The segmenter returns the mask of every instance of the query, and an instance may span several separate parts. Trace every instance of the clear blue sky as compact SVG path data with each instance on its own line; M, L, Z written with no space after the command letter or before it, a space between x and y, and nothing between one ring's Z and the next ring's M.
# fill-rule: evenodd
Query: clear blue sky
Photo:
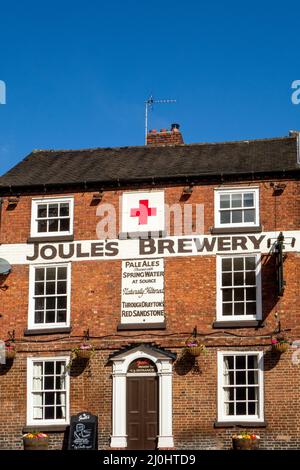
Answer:
M178 104L158 105L154 108L152 128L168 127L171 122L180 122L185 142L219 141L287 135L289 129L300 129L300 107L291 103L291 82L300 78L300 48L299 43L300 1L229 1L219 0L202 2L198 0L172 1L115 0L105 1L12 1L0 1L0 79L7 83L7 105L0 105L0 175L34 149L45 148L80 148L110 146L143 145L144 133L144 101L151 92L157 98L176 98Z

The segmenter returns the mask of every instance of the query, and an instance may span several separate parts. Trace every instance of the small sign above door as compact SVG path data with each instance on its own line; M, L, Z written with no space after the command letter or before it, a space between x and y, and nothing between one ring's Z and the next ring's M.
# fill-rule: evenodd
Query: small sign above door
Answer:
M150 360L147 358L140 358L135 360L129 365L128 369L128 373L138 373L136 374L143 373L156 373L157 371L155 364Z

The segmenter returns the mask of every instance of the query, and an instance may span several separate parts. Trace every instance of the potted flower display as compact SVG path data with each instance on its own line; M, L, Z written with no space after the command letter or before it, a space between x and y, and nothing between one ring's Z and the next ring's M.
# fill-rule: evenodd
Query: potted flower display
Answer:
M78 347L73 349L73 353L76 357L84 359L90 359L94 353L94 349L92 345L88 343L83 343L78 346Z
M286 336L282 333L280 333L273 337L271 341L273 351L275 351L281 354L282 353L286 352L288 350L290 343Z
M7 359L13 359L15 358L16 352L15 345L12 343L6 343L5 346L5 354Z
M185 349L187 353L195 357L198 357L201 353L205 353L206 351L205 345L204 344L199 342L196 338L191 338L187 340L185 344Z
M23 435L23 438L24 450L48 450L49 438L47 434L40 432L31 432L33 433L28 433Z
M257 450L259 447L260 436L255 434L251 434L246 432L241 432L240 434L236 434L232 436L232 441L233 449L236 450Z

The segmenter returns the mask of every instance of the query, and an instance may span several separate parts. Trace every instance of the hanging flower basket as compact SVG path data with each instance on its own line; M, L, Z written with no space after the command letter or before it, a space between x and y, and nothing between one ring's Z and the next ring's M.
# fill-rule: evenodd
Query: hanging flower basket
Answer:
M10 344L6 344L5 349L5 353L6 359L14 359L16 355L16 351L15 346Z
M287 342L277 342L272 344L272 349L277 352L281 354L287 351L289 347L289 343Z
M35 432L36 433L28 433L24 435L23 434L23 438L24 450L48 450L49 440L49 438L47 434Z
M244 433L240 433L242 434L232 436L232 445L234 450L258 450L259 446L260 436L259 436L255 434Z
M283 333L281 333L271 339L272 349L272 350L276 352L281 354L287 351L289 348L290 343L287 338Z
M190 338L186 341L185 346L185 351L189 354L194 357L196 357L200 356L201 353L205 353L206 351L205 345L204 344L199 342L196 338Z
M94 349L92 345L87 343L83 343L78 347L76 348L72 351L74 355L78 358L85 359L89 359L93 356L94 352Z

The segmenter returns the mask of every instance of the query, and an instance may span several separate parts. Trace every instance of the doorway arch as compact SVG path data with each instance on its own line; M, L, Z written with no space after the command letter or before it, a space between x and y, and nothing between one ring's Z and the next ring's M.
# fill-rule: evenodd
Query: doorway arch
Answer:
M174 447L173 433L172 428L172 362L177 355L160 349L147 344L143 344L115 354L111 359L113 365L112 380L113 378L112 403L112 424L111 447L116 448L127 448L128 444L127 423L127 377L129 366L137 359L145 358L152 362L156 368L156 375L158 378L158 425L157 448L170 448Z

